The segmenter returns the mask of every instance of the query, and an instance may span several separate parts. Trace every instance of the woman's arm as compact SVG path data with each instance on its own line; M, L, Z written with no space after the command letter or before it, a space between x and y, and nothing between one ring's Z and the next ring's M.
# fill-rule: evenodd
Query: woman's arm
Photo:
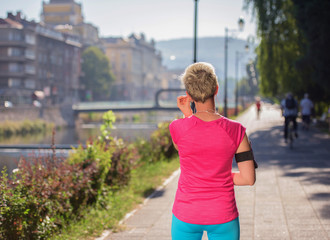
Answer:
M233 172L232 175L234 184L243 186L244 185L254 185L256 179L254 161L253 159L237 163L239 171L240 172ZM245 133L245 135L243 140L237 149L236 153L246 152L251 150L251 147L247 137Z
M172 142L176 150L178 151L178 147L177 146L172 139Z

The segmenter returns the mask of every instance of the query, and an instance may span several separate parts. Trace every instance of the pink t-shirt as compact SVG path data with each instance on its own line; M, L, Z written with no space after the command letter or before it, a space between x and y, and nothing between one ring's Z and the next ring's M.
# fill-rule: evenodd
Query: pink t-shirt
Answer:
M219 224L231 221L238 217L238 212L235 199L234 186L231 173L233 157L245 134L245 129L240 123L228 119L224 117L209 122L205 122L194 115L188 118L174 120L169 127L173 141L178 147L181 172L173 208L173 214L180 220L188 223L208 225L211 224Z

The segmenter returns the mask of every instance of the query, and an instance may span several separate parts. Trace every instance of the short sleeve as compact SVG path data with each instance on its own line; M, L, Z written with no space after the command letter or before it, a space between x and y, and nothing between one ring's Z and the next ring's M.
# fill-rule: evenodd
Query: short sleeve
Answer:
M176 145L177 143L177 130L176 126L177 124L177 120L175 120L171 122L169 126L170 133L173 141Z
M237 130L237 136L236 140L237 138L236 146L239 147L239 146L243 140L246 132L246 128L243 125L239 124L238 123Z

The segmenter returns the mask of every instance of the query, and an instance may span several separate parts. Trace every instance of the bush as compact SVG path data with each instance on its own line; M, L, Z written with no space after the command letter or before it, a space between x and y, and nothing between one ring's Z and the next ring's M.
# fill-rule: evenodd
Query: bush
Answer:
M113 153L111 160L111 166L108 172L105 180L106 184L114 188L123 186L128 184L131 176L131 171L135 166L136 168L139 158L138 152L136 148L133 144L128 145L124 143L122 139L114 139L110 144L115 150Z
M158 124L158 129L151 134L150 141L140 140L138 141L136 145L138 149L142 161L150 162L154 162L159 161L166 159L170 159L173 155L177 153L172 142L172 141L169 129L169 122L164 122L166 123L162 123Z
M88 142L86 147L80 146L66 159L57 158L53 140L52 155L46 156L32 157L28 159L21 158L18 167L9 178L4 168L0 177L0 239L46 239L73 220L81 217L82 211L91 205L97 203L106 208L109 203L104 200L108 198L103 197L129 183L131 176L131 170L142 164L155 162L171 158L176 152L174 148L168 128L169 123L159 124L158 128L151 136L150 141L141 140L135 144L128 144L119 139L112 138L110 134L112 125L115 120L114 114L110 111L103 115L104 124L100 128L101 136L92 142ZM25 132L34 127L29 123L24 126Z
M2 173L0 189L1 210L0 219L0 239L45 239L50 236L55 231L62 227L66 222L74 216L79 216L80 210L85 208L89 199L95 195L95 191L91 188L90 181L91 176L95 174L96 170L95 166L91 165L84 169L81 164L68 164L67 162L52 156L46 157L35 157L31 160L22 158L19 163L19 167L12 175L10 180L4 170Z

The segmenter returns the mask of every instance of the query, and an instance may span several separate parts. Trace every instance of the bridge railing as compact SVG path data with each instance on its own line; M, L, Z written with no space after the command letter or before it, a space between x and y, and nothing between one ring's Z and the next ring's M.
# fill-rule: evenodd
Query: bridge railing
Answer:
M170 89L160 89L156 92L154 101L135 101L129 102L125 101L117 102L83 102L72 106L72 109L76 115L81 112L102 112L110 110L117 111L152 111L156 110L167 111L179 111L179 110L176 104L176 100L168 102L160 99L161 94L165 92L175 92L179 93L180 92L184 93L186 91L183 89L177 89L174 88Z

